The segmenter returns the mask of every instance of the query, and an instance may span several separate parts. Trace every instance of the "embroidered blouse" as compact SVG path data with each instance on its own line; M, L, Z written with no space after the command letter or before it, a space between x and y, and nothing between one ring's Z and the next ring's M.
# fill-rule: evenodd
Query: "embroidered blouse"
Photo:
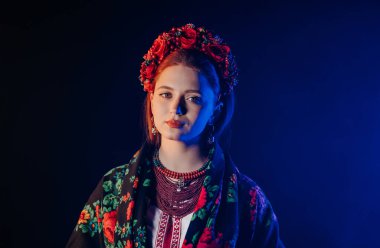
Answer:
M153 204L148 209L147 221L147 225L148 233L151 233L152 237L151 236L152 248L158 248L163 247L163 237L167 230L165 229L170 228L167 224L167 218L169 218L168 214L166 214ZM172 229L171 240L168 242L171 244L170 247L179 247L183 244L184 238L190 223L193 213L191 213L179 219L175 219L174 217L170 217L173 223L177 223Z
M229 156L224 154L220 147L216 145L212 161L206 169L206 175L197 204L192 214L186 232L181 229L177 247L187 248L194 247L229 247L280 248L284 247L280 239L278 222L270 203L258 185L248 177L239 172ZM99 247L112 248L153 247L153 242L157 242L157 237L153 238L153 235L158 235L160 231L154 232L154 220L149 210L155 191L155 181L152 160L153 148L149 145L144 145L127 164L116 167L104 175L91 195L80 214L79 218L66 247Z

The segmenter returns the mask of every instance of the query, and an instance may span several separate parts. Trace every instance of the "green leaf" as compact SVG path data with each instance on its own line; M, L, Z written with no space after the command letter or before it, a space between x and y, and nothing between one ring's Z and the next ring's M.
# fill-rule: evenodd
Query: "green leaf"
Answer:
M96 201L92 204L96 209L96 206L100 204L100 201L98 200Z
M127 235L130 235L132 232L132 227L131 227L129 222L127 222L126 228L127 232L126 230Z
M136 177L134 175L130 177L130 182L133 183Z
M206 215L206 211L203 207L202 209L199 209L198 212L198 216L200 219L204 219Z
M124 248L124 246L120 240L118 240L117 247L120 248Z
M143 183L143 186L147 187L150 186L150 179L145 179Z
M212 226L212 224L214 220L213 218L209 218L206 225L207 228Z
M197 215L195 214L193 214L191 220L192 221L196 219L197 217Z
M108 206L110 203L112 199L112 194L107 194L103 199L103 205L104 205Z
M119 192L121 191L122 181L121 179L118 179L116 183L116 187Z
M211 179L211 177L210 176L206 176L206 179L205 177L203 185L206 186L210 183Z
M213 186L208 188L208 190L214 192L218 190L219 189L219 185L215 185Z
M236 199L237 199L235 190L234 190L230 188L229 187L227 194L227 202L232 203L233 203L237 201Z
M82 225L81 228L83 233L87 233L89 230L87 226L88 225Z
M112 209L116 209L118 207L119 203L118 201L114 200L113 203L112 207L114 208Z
M219 186L217 185L215 185L211 187L208 187L207 191L210 198L213 198L214 196L214 194L217 190L218 192Z
M108 181L103 182L103 189L106 191L104 192L109 192L112 188L112 181L108 180Z
M194 235L193 235L192 239L192 243L195 244L198 236L199 236L199 231Z

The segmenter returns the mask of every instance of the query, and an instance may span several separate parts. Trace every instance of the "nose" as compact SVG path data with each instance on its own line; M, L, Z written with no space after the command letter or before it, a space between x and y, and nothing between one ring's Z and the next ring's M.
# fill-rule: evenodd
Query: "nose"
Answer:
M186 114L186 110L185 103L181 100L183 99L179 99L175 101L173 101L173 102L171 113L175 113L177 115L182 115Z
M177 106L176 113L178 115L184 115L185 113L186 112L184 107L180 104Z

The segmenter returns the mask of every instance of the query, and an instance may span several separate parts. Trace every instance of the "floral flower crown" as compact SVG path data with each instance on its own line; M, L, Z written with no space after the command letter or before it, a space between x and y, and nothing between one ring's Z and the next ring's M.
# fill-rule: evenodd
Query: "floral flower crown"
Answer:
M231 93L233 89L237 84L238 80L237 81L238 72L235 60L230 50L230 47L218 36L213 34L202 27L196 27L192 24L187 24L177 28L173 28L168 32L164 32L157 37L148 52L143 56L144 60L141 65L140 74L139 78L142 86L144 87L144 91L153 92L153 81L158 67L165 58L171 53L179 49L192 49L200 51L208 57L216 66L221 78L221 88L223 96Z

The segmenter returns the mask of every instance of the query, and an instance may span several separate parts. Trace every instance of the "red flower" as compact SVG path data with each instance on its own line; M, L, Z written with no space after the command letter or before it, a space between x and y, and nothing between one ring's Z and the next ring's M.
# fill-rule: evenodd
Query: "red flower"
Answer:
M98 223L99 225L102 221L102 219L100 217L100 206L98 205L96 205L96 212L95 210L96 214L96 215Z
M144 91L148 92L152 92L154 91L154 87L152 83L150 81L146 81L145 83L144 81Z
M127 240L125 247L126 248L132 248L133 246L132 247L132 242L129 240Z
M81 211L79 219L77 223L78 224L84 224L88 222L86 221L90 219L90 215L89 212L85 209Z
M230 52L230 48L226 45L212 44L210 44L205 46L205 52L210 56L218 63L223 62L226 58L229 52Z
M108 241L109 242L113 244L114 242L114 234L116 222L116 211L112 211L104 214L103 219L103 231L105 236Z
M207 199L207 193L206 189L202 186L201 192L196 206L195 205L194 212L195 212L200 209L204 207L206 203Z
M150 50L151 53L155 55L160 59L162 59L164 56L166 51L167 45L167 41L161 36L159 36L154 42Z
M145 62L144 61L141 68L141 72L145 80L146 79L153 79L155 74L156 68L157 67L154 61L149 62L149 66L148 64L147 66Z
M127 221L131 219L132 214L135 202L132 200L129 204L127 210Z
M144 60L153 60L154 59L154 55L150 50L147 52L148 53L143 56Z
M212 235L211 228L205 228L203 231L199 240L199 243L210 243L208 242L212 241Z
M220 247L220 242L222 238L222 233L218 233L217 237L213 237L211 228L205 228L202 233L201 235L198 243L197 248L205 248Z
M249 194L251 198L250 201L250 205L251 207L255 205L256 204L256 200L257 192L256 190L252 188L251 190L250 188Z
M127 194L122 197L122 201L125 202L130 198L130 193L128 192Z
M187 244L187 240L185 239L184 238L183 244L181 248L193 248L193 244L189 243L190 244Z
M133 187L135 190L137 188L139 179L138 178L137 176L134 180Z
M197 34L196 30L190 27L185 27L180 38L181 43L181 47L185 49L187 49L194 48L194 47L196 43Z

